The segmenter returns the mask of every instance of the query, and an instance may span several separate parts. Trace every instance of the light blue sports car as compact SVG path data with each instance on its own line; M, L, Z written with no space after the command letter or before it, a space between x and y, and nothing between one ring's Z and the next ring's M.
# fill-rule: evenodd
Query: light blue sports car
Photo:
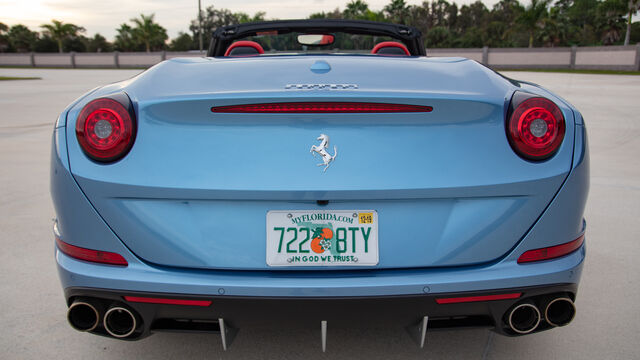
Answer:
M534 84L510 80L470 59L427 57L418 30L407 26L360 21L324 20L291 20L222 27L214 33L207 57L169 59L128 80L94 89L67 107L59 117L53 133L51 192L57 215L55 225L56 259L68 309L67 320L77 330L129 340L139 339L158 331L219 331L226 350L238 329L260 326L306 326L320 329L319 346L326 347L326 332L337 326L405 326L421 346L427 332L434 328L484 326L511 337L569 324L574 317L576 296L585 254L583 213L590 183L586 130L580 113L565 100Z

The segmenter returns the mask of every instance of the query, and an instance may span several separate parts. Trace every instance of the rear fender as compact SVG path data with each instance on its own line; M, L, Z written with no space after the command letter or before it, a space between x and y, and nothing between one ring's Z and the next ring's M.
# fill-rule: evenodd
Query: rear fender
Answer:
M56 128L53 133L50 176L50 191L57 216L58 228L64 241L73 245L91 249L108 251L117 253L125 257L128 262L137 262L137 260L128 250L109 228L95 210L70 174L69 170L65 128ZM90 228L90 232L85 231Z
M575 125L575 133L574 154L571 172L557 194L544 213L516 248L505 260L510 261L516 261L521 254L528 250L547 247L561 244L574 240L584 233L586 226L583 216L590 184L589 171L589 158L587 132L585 126ZM575 112L576 122L582 123L581 113Z

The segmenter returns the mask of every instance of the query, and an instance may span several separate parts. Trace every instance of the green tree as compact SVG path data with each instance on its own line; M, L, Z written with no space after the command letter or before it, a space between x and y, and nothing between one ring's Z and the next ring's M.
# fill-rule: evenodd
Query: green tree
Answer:
M39 36L36 41L34 45L33 51L38 52L47 52L49 53L58 52L58 42L46 34L42 34L44 35Z
M550 0L531 0L531 4L525 8L525 9L521 14L518 19L521 24L525 27L529 35L529 48L533 47L534 40L534 36L537 29L542 26L542 19L546 16L547 12L547 6Z
M625 0L605 0L598 3L598 6L596 12L596 28L603 45L611 45L619 41L621 37L621 33L625 25L625 21L623 17L627 11L627 4Z
M478 46L483 46L482 31L486 30L489 20L489 12L485 5L481 1L477 1L468 5L463 5L460 9L460 13L456 19L457 44L465 44L464 47L473 46L470 44L479 44Z
M9 43L12 49L17 52L27 52L33 50L37 39L37 33L30 30L24 25L19 24L10 27L7 35L9 39Z
M429 5L427 2L423 2L422 5L413 5L409 6L409 15L406 24L417 28L421 32L423 36L423 40L428 44L430 44L426 36L429 31L434 27L433 22L430 13Z
M150 52L153 49L161 49L163 48L168 37L165 28L154 22L155 14L148 15L140 14L140 17L131 19L135 26L132 31L133 38L145 45L146 52Z
M339 8L337 8L330 12L328 12L312 13L309 17L309 19L342 19L343 15Z
M490 21L488 25L488 41L486 45L496 47L510 47L520 45L519 35L521 34L520 27L518 20L525 8L516 0L502 0L494 5L489 15Z
M106 40L103 36L98 33L96 33L93 38L88 39L87 44L87 51L92 52L109 52L113 50L113 45Z
M443 48L453 46L451 41L452 37L449 29L443 26L435 26L429 30L426 34L426 46L430 48Z
M568 20L574 27L574 30L571 35L571 43L585 46L598 44L599 38L596 33L596 27L597 21L596 16L599 0L573 0L570 4L567 10Z
M0 23L0 52L4 52L8 50L9 48L9 41L7 33L9 29L9 27L5 24L1 22Z
M77 37L79 33L86 31L84 28L70 23L64 23L60 21L54 19L51 24L44 24L39 27L44 28L44 33L49 36L57 42L58 46L58 50L61 54L63 51L63 42L68 39Z
M245 13L234 13L227 9L216 9L213 5L206 8L202 17L202 21L203 43L206 44L210 43L212 34L218 27L241 23L251 22L264 21L266 13L262 12L259 12L251 16ZM199 29L198 18L192 20L189 28L193 35L193 39L199 39Z
M253 17L246 13L240 12L236 12L238 13L233 13L233 15L236 19L236 23L244 23L253 22L264 21L266 13L264 12L257 12Z
M384 13L386 13L389 21L400 24L405 24L409 16L409 8L405 1L406 0L392 0L389 4L384 7Z
M450 18L452 17L451 4L444 0L431 1L430 14L432 26L437 27L444 27L449 29L454 25L455 21L449 22ZM456 18L458 10L456 6L455 8L455 12Z
M186 33L179 32L178 37L172 40L169 48L173 51L188 51L196 48L194 41L190 35Z
M554 7L551 8L547 17L542 20L542 28L540 31L540 38L545 46L552 47L566 45L569 37L571 27L567 19L563 17L561 10L558 8Z
M369 11L368 4L361 0L353 0L348 4L343 12L343 17L346 19L357 19L366 20Z
M130 51L136 51L140 50L139 45L134 37L133 30L128 24L122 23L118 29L116 29L117 33L114 44L116 50L125 52Z
M631 25L631 31L630 42L633 43L640 43L640 22L636 22Z
M70 52L86 52L88 47L89 39L84 36L78 36L74 37L70 37L63 40L63 48Z
M628 0L628 10L626 30L625 34L624 45L629 45L630 37L632 26L632 17L640 8L640 0Z

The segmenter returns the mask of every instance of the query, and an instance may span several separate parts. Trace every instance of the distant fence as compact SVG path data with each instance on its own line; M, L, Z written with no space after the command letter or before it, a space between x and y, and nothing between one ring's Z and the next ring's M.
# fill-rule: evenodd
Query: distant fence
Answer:
M457 56L469 58L487 65L493 68L506 69L552 68L557 69L592 69L640 71L640 44L629 46L573 47L541 48L468 48L428 49L427 54L434 57ZM6 53L0 54L0 66L43 67L82 68L146 68L164 60L176 57L197 57L205 55L199 52L164 52L140 52L84 53Z
M430 56L460 56L475 60L493 68L506 69L586 69L640 71L640 44L629 46L576 47L536 48L497 48L445 49L428 49L426 53Z

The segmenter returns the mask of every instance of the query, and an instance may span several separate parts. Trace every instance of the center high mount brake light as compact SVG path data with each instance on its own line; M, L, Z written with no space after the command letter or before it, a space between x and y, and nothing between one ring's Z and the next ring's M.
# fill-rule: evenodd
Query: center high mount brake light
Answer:
M434 109L430 106L400 104L380 103L355 102L286 102L282 103L271 103L253 104L235 105L212 107L211 111L215 113L397 113L408 112L412 113L419 112L430 112Z

